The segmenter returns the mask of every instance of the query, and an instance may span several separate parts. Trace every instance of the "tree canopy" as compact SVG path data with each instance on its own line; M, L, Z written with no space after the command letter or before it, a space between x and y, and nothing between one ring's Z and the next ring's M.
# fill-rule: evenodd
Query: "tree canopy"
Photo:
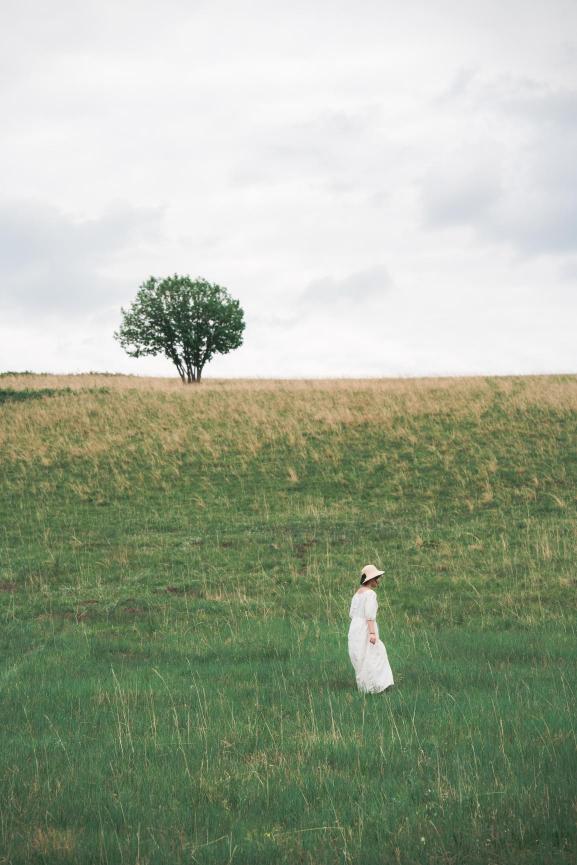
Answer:
M152 276L141 285L134 301L128 310L121 308L123 319L120 327L114 335L129 356L136 357L163 354L174 363L183 383L200 382L204 366L217 354L225 354L241 345L245 327L244 314L238 300L232 298L226 288L199 278L175 275L160 280Z

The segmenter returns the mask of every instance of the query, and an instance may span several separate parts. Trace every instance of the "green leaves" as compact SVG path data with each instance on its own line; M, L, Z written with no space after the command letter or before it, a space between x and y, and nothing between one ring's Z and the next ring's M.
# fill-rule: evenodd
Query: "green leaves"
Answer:
M232 298L226 289L201 278L176 275L160 280L152 276L140 286L135 300L128 310L121 309L123 320L119 330L113 335L131 357L165 354L175 365L183 382L200 382L203 369L215 354L225 354L241 345L245 327L244 314L238 300Z

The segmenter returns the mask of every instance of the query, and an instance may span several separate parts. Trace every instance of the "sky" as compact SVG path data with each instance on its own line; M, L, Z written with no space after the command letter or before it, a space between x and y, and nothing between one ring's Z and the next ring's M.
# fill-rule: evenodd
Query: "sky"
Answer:
M0 166L0 369L64 372L104 371L151 375L177 374L166 358L129 358L112 336L140 286L151 275L187 274L224 285L246 311L244 346L208 365L205 376L295 377L526 374L577 371L577 13L575 0L290 0L82 0L3 0L0 16Z

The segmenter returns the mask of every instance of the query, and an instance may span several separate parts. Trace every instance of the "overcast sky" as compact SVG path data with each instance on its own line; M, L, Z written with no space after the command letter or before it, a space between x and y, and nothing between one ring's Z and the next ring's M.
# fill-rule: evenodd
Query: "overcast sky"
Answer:
M161 358L129 359L113 339L121 314L147 276L186 273L225 285L246 311L245 346L207 367L212 376L374 376L577 371L577 3L573 0L290 0L114 0L3 0L0 16L1 183L0 194L0 369L70 372L93 370L172 375L175 368Z

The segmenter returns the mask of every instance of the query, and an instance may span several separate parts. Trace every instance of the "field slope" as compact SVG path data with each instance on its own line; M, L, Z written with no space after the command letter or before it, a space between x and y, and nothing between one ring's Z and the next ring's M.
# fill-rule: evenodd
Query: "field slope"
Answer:
M577 577L577 377L287 382L211 381L189 388L169 380L111 376L0 375L0 725L0 863L232 863L257 865L307 863L468 863L574 863L577 856ZM361 566L373 561L387 573L379 589L379 622L397 685L388 695L357 694L347 652L348 606Z

